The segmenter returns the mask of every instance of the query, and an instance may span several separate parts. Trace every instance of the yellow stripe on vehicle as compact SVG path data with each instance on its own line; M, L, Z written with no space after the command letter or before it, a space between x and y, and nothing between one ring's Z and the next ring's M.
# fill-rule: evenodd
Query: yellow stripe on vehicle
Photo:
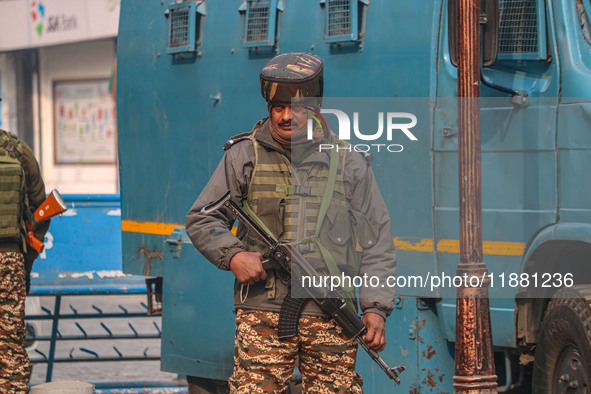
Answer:
M121 224L123 232L128 232L163 235L169 235L173 232L174 228L181 227L185 227L181 224L172 224L152 222L140 222L129 220L122 220ZM483 241L483 254L488 255L517 256L522 256L525 250L525 243L521 242L493 241ZM431 252L435 251L433 239L422 239L417 242L412 242L395 236L394 243L397 250L406 251ZM437 241L436 251L440 253L452 253L459 254L460 251L459 240L444 240ZM236 236L237 227L233 227L231 231Z
M166 235L171 235L175 228L184 227L184 224L175 224L152 222L141 222L129 220L121 220L121 228L123 232L143 233L147 234ZM237 228L233 227L231 231L235 236L236 234Z
M170 235L176 227L185 227L181 224L174 224L151 222L141 222L129 220L121 220L121 228L123 232L143 233L147 234L166 235Z
M493 241L483 241L483 254L488 255L522 256L525 250L525 243L521 242ZM397 237L394 239L394 243L397 250L411 251L430 252L434 252L434 243L432 239L422 239L418 242L414 243ZM437 244L436 252L443 253L454 253L459 254L460 250L459 240L440 240Z
M525 250L525 243L521 242L493 241L483 241L483 253L486 255L520 256L522 256ZM460 244L459 240L440 240L437 244L437 252L446 253L460 253Z
M401 238L395 237L394 239L394 243L397 250L413 251L430 252L434 251L433 243L433 239L423 239L416 243L413 243L409 241L402 240Z

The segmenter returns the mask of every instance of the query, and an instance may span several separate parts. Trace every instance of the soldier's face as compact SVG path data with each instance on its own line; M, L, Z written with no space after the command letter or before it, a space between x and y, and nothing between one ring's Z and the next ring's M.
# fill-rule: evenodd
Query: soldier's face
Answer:
M285 135L290 135L306 126L307 119L307 115L303 108L297 107L292 108L290 104L275 104L270 107L270 121L273 128L281 133Z

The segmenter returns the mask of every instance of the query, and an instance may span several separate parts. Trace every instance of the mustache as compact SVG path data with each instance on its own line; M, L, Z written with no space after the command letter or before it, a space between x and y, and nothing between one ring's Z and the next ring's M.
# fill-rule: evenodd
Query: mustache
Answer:
M288 126L297 128L298 126L298 122L296 121L282 121L277 123L279 127L288 127Z

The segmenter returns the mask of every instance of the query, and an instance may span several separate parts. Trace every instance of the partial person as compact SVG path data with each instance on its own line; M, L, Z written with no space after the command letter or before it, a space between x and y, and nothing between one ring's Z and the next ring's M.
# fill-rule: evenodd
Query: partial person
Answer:
M28 393L31 370L28 356L24 346L26 332L25 317L25 298L30 286L30 275L34 261L38 256L38 252L26 244L25 237L27 230L25 226L26 221L32 222L32 213L42 204L46 197L44 184L38 163L32 151L26 143L7 131L0 130L0 393ZM33 235L42 243L49 226L49 219L39 223Z

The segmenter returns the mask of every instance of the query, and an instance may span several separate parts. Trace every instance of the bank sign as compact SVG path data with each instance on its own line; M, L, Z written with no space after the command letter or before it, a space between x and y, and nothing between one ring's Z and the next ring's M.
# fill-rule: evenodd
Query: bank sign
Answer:
M120 5L120 0L15 0L11 1L0 1L0 51L12 50L83 41L117 36Z
M32 27L38 37L42 38L44 34L50 34L62 32L72 32L77 30L79 23L77 14L57 13L51 13L51 9L48 10L44 1L32 1L30 14Z

